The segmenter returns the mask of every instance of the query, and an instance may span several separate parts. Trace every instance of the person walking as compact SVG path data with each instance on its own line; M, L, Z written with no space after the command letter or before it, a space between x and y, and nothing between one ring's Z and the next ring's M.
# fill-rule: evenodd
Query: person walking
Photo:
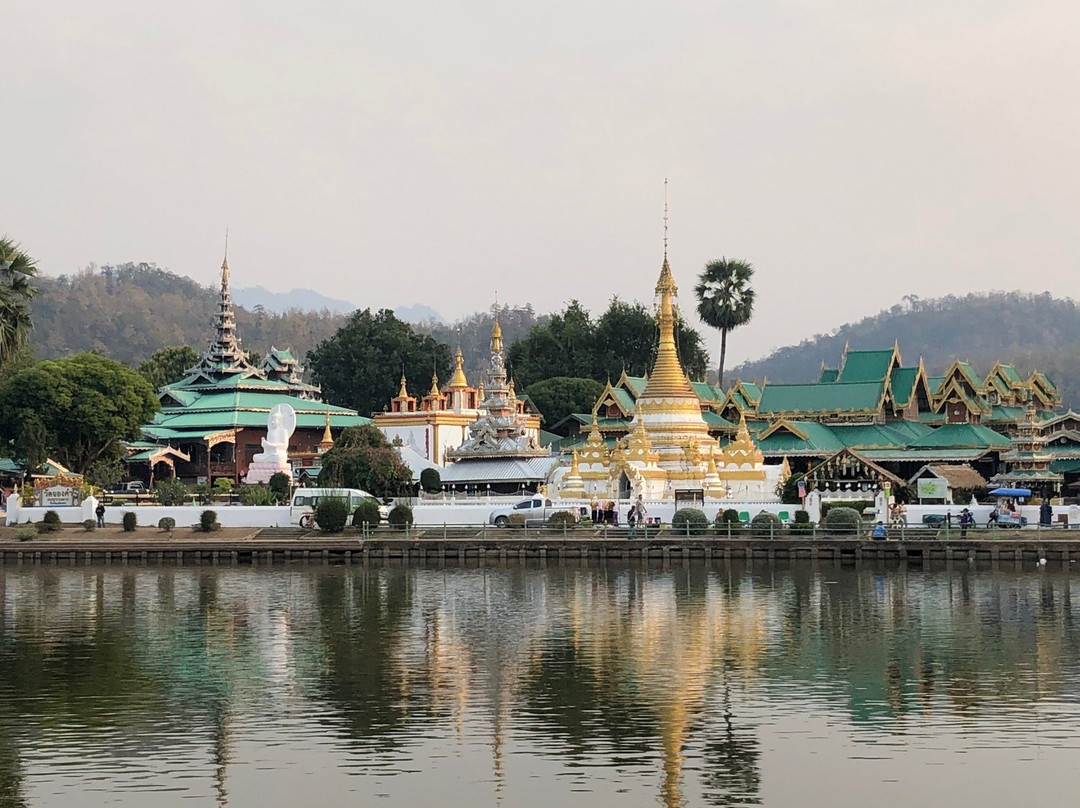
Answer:
M106 509L103 502L99 502L95 510L95 512L97 519L97 527L105 528L105 517Z
M968 528L974 524L974 518L968 509L964 508L961 513L959 518L960 528L960 538L965 540Z
M634 504L635 517L638 524L644 525L644 535L647 539L647 510L643 500L643 496L638 494Z
M628 511L627 516L628 531L627 538L631 540L635 538L635 529L638 516L637 515L637 506L634 502Z

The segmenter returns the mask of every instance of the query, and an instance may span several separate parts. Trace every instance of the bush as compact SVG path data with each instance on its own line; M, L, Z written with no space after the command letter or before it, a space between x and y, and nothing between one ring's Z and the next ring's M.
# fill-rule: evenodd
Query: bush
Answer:
M857 537L861 532L862 522L860 513L852 508L842 507L831 507L821 523L828 534L835 535Z
M429 493L438 493L441 489L441 476L438 470L434 468L424 468L420 475L420 486L423 491Z
M171 517L162 517L158 522L158 528L163 531L170 532L175 528L175 519Z
M83 529L87 532L93 532L96 528L97 525L95 519L87 519L82 522Z
M809 513L805 510L800 509L794 512L794 523L799 524L809 524L811 520L810 521Z
M672 531L677 535L703 535L709 527L709 520L703 511L695 508L682 508L674 513L672 520Z
M844 501L821 502L821 514L823 521L831 509L839 508L852 509L861 517L864 510L869 507L872 508L875 504L873 500L848 500Z
M791 534L812 534L815 529L815 524L812 522L806 521L808 522L795 522L789 525L788 529Z
M772 538L782 534L784 527L783 523L779 516L769 512L762 511L753 517L750 523L750 528L753 536L764 538Z
M199 483L194 488L192 493L197 502L202 505L208 504L213 500L214 494L213 488L207 483Z
M339 533L343 531L349 516L347 499L337 497L320 498L313 514L320 531L326 533Z
M352 524L354 527L369 526L377 526L381 520L378 501L373 498L364 498L354 512L352 519Z
M233 482L230 478L222 477L214 481L213 485L213 489L216 494L227 495L231 494L233 487Z
M153 492L158 503L164 506L177 506L185 504L189 497L189 493L185 485L178 480L173 479L169 480L161 480L155 484Z
M137 517L135 513L129 511L123 513L122 520L122 527L125 532L135 532L137 525Z
M242 505L247 506L270 506L278 504L277 494L265 486L257 485L251 485L240 488L240 500Z
M18 529L15 535L16 540L22 542L29 541L35 538L38 533L37 528L32 526L29 526Z
M60 518L57 512L53 510L48 510L44 515L42 520L44 524L60 526L61 522Z
M516 513L512 513L507 516L507 525L510 527L516 527L525 528L527 523L526 518L524 514Z
M204 510L200 515L200 522L199 529L203 532L214 532L220 528L220 523L218 523L216 511L210 510Z
M404 504L398 504L389 512L387 521L392 526L399 529L402 529L413 524L413 511L410 505Z
M717 517L717 525L735 524L742 524L737 509L727 508Z
M577 523L577 517L571 511L558 511L551 514L547 520L547 527L560 529L567 528L573 528Z
M276 472L270 479L268 483L268 488L273 494L277 503L283 503L287 502L290 496L292 488L292 481L290 475L283 472Z

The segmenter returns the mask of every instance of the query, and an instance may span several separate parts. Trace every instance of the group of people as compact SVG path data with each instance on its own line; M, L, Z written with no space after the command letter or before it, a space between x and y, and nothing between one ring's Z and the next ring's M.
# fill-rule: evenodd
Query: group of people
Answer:
M907 524L907 507L902 503L894 503L889 506L889 524L892 526L903 526Z
M612 526L619 526L619 518L618 503L614 501L609 501L602 503L594 499L591 503L591 517L593 524L604 524ZM647 518L647 509L640 493L631 505L627 515L627 525L629 529L628 538L634 538L637 526L644 524Z

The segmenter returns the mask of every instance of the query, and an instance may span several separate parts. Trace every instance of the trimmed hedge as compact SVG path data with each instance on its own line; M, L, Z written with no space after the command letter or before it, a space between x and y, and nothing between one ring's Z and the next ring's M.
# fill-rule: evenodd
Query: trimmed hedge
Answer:
M704 512L695 508L683 508L676 511L672 518L672 532L677 535L701 535L707 532L710 523Z
M158 528L163 531L170 532L175 528L175 519L171 517L162 517L158 522Z
M438 470L434 468L426 468L421 471L419 482L421 489L428 493L438 493L441 489L441 476Z
M784 528L784 524L778 515L766 511L762 511L753 517L750 523L750 528L753 536L763 538L771 538L782 535Z
M349 516L348 503L345 498L334 497L320 498L315 510L314 517L320 531L324 533L339 533L343 531Z
M733 524L741 524L739 513L736 509L728 508L719 513L716 521L718 525Z
M551 514L547 520L547 527L552 528L573 528L577 523L577 518L575 514L569 511L558 511Z
M122 527L125 532L135 532L137 525L137 515L133 512L129 511L123 513L122 520Z
M218 523L216 511L210 510L206 510L200 513L200 520L199 529L203 532L213 532L220 528L220 524Z
M403 529L413 524L413 511L412 507L406 504L397 504L388 514L387 520L390 525L398 529Z
M851 508L843 507L831 507L822 522L823 528L831 535L856 537L861 534L862 522L859 512Z
M361 501L359 505L355 510L352 517L352 526L359 527L366 525L371 526L377 526L381 520L378 501L373 498L366 498Z
M86 532L92 532L96 529L97 525L95 519L87 519L82 522L83 527Z

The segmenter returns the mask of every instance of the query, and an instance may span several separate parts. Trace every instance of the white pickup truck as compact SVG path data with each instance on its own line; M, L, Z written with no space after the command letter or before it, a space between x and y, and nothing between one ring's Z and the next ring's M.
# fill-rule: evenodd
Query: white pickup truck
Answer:
M500 527L506 527L512 524L511 515L519 515L524 517L526 526L543 525L551 515L557 512L567 510L565 507L553 507L551 500L537 496L532 498L520 501L511 507L493 510L489 515L488 523Z

